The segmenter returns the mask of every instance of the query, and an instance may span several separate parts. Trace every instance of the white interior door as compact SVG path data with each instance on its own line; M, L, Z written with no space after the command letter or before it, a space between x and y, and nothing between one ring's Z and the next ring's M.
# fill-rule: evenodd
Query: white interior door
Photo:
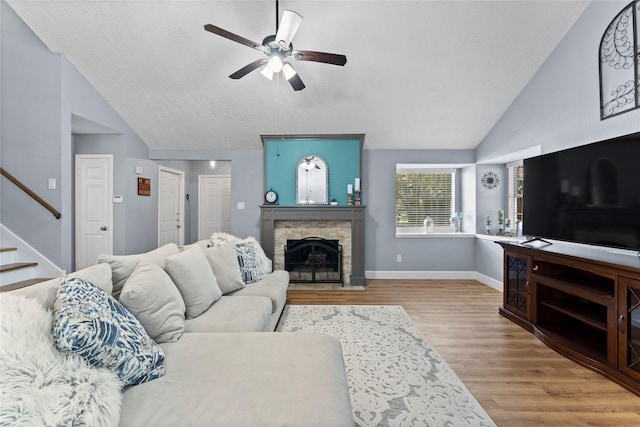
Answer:
M112 182L113 170L113 155L75 155L76 170L75 191L75 221L76 243L75 250L76 266L77 270L96 264L98 256L102 254L112 254L113 249L113 221L112 206L113 186Z
M209 238L212 233L221 231L230 233L231 229L231 176L227 175L199 175L198 180L198 240Z
M159 200L158 207L159 211L158 216L159 220L158 245L160 246L170 243L174 243L178 245L184 245L184 173L185 172L161 166L159 172Z

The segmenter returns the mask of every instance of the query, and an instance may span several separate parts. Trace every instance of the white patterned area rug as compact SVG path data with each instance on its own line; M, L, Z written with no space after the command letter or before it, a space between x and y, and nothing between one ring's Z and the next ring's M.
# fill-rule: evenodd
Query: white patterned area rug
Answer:
M342 344L355 422L359 426L474 426L496 426L491 419L454 372L439 354L415 329L411 319L401 306L363 306L287 305L277 328L278 332L321 332L337 337Z

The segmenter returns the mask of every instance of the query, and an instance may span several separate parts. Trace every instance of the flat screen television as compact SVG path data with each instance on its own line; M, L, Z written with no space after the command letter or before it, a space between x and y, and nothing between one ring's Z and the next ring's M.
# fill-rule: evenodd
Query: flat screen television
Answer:
M532 237L552 239L603 246L640 250L640 132L616 138L576 147L524 160L523 219L523 234Z

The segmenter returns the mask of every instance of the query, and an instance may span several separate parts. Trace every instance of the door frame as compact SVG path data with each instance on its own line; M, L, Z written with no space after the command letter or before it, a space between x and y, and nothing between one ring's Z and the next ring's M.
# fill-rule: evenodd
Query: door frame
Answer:
M79 229L82 217L80 205L80 196L79 191L81 187L82 176L78 176L79 161L84 159L97 158L108 160L108 189L107 193L108 199L108 219L107 223L108 231L107 235L109 248L109 255L113 254L113 223L114 219L113 210L113 154L74 154L74 232L75 236L74 241L74 255L73 264L75 269L77 269L77 265L80 234Z
M157 226L158 224L157 233L157 244L160 245L160 211L161 207L159 201L161 189L161 182L160 175L164 172L180 176L180 180L178 193L179 203L179 214L180 220L179 225L180 225L178 234L179 238L178 246L183 246L185 241L185 196L186 192L185 187L185 172L180 170L161 165L159 165L158 178L158 209Z

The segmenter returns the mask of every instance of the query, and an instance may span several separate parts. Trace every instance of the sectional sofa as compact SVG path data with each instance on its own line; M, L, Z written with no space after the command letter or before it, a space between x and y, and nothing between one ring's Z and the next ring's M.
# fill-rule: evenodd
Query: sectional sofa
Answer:
M116 398L98 389L110 381L95 381L93 394L79 406L85 413L75 414L77 422L87 422L91 425L154 426L353 426L353 419L341 347L338 339L320 334L273 332L285 305L288 274L283 271L272 271L257 242L245 240L215 245L207 241L180 249L172 243L145 254L101 257L99 264L73 273L66 278L52 280L11 292L1 300L3 307L32 304L35 299L41 304L51 339L64 358L78 357L82 364L89 360L90 370L114 376L120 386ZM16 319L29 311L24 308L8 320L3 316L2 339L11 334L10 322L24 328L33 328L28 319ZM30 406L5 395L1 404L17 417ZM43 362L43 355L30 355L36 370ZM129 320L106 320L113 312ZM109 314L91 313L112 306ZM24 392L25 399L41 390ZM97 346L92 343L97 337L104 340ZM113 345L114 353L103 355ZM100 393L104 398L100 402L94 397ZM19 337L11 337L19 347ZM132 358L124 349L135 352ZM44 417L48 414L30 415Z

